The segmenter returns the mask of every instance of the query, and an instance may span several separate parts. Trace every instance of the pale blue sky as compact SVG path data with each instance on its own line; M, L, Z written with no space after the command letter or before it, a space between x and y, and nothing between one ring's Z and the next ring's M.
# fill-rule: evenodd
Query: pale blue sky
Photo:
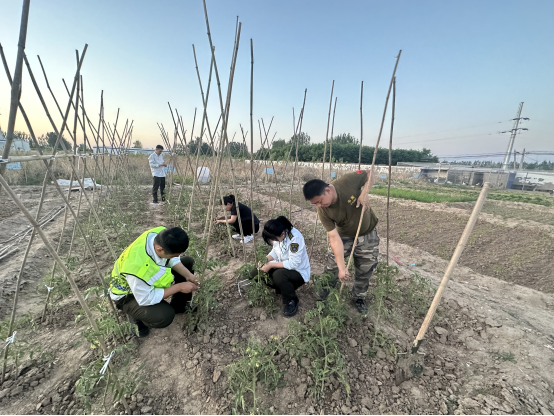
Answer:
M257 119L264 118L267 126L272 116L276 117L271 130L287 140L292 134L292 107L299 113L305 87L308 91L303 128L315 142L324 141L331 85L335 79L335 94L338 98L334 134L347 132L360 137L359 103L360 81L364 80L364 144L375 144L390 77L398 50L403 50L397 73L396 147L415 148L429 147L437 155L504 152L509 138L496 132L509 129L520 101L525 101L523 115L532 120L524 125L530 130L517 138L515 150L554 150L552 133L554 90L551 75L554 64L554 26L550 20L554 14L554 1L541 1L272 1L210 1L208 9L224 97L228 78L237 14L243 24L230 115L229 134L240 136L239 122L249 131L250 37L254 42L254 88L255 148L259 147ZM45 96L47 92L36 55L40 54L59 101L67 98L61 79L71 82L75 69L75 49L81 50L86 42L89 46L83 69L86 105L90 115L98 111L100 92L103 88L107 116L113 123L118 106L123 119L134 119L134 137L149 147L161 142L156 122L162 122L168 130L173 130L167 101L183 115L189 134L195 106L201 113L201 101L191 46L195 44L203 82L207 83L210 58L202 1L111 1L31 0L26 52ZM0 39L12 71L14 69L22 1L0 0ZM28 77L24 77L22 100L38 133L51 131ZM6 130L9 107L9 88L4 73L0 77L0 126ZM215 126L219 106L216 93L210 98L210 120ZM17 129L25 130L22 118L18 117ZM389 120L383 140L388 141ZM49 97L50 111L54 113L54 104Z

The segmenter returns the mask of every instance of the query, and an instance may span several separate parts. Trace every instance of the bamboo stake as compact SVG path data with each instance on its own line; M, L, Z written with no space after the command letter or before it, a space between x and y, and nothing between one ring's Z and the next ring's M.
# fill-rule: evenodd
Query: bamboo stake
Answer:
M389 151L388 179L387 198L387 206L386 210L387 226L387 238L386 250L387 266L389 266L389 252L390 230L390 219L389 215L391 178L392 150L393 133L395 114L395 106L396 84L396 79L394 76L393 81L393 94L392 103L391 126L390 134Z
M2 159L7 159L10 153L12 143L13 139L17 112L19 105L22 86L22 79L23 59L26 42L27 28L30 4L30 0L24 0L23 3L18 45L18 51L16 59L16 64L14 74L14 80L11 86L11 94L10 109L8 119L8 124L6 134L6 141L2 155ZM0 164L0 175L4 175L6 168L6 164Z
M395 77L396 71L402 50L400 50L396 60L387 95L384 109L379 133L376 145L374 151L373 159L368 178L360 195L363 199L360 216L360 220L354 240L346 270L348 271L352 260L363 219L364 211L369 208L367 201L369 189L372 185L372 181L374 181L374 170L375 162L385 119L388 102ZM341 291L344 285L344 284L344 280L341 284Z
M358 170L362 169L361 168L361 160L363 141L363 114L362 110L363 102L363 80L361 83L360 109L360 123L361 131L360 138L359 157Z
M330 143L329 165L330 173L330 179L332 176L332 152L333 136L334 124L336 108L337 100L338 97L335 97L335 101L333 111L333 116L331 132Z
M299 141L300 135L302 131L302 123L303 119L304 111L307 89L305 89L303 105L300 116L299 124L299 128L296 137L296 150L295 163L291 183L290 195L289 208L289 213L290 219L292 222L292 196L294 184L295 175L297 167L298 161L298 153Z
M327 144L328 138L329 128L331 113L332 102L334 86L334 80L333 80L331 93L329 107L326 135L322 164L321 181L324 177L324 173L326 154ZM314 245L316 237L317 227L319 219L318 213L316 211L316 217L314 227L314 231L310 251L309 258L311 259L313 252Z
M195 52L194 45L193 44L193 49L195 60L195 65L200 86L202 98L203 108L203 113L201 127L200 132L201 130L200 140L197 144L197 150L195 171L193 172L194 176L193 181L193 186L191 196L191 201L189 205L188 221L187 226L187 231L190 230L190 226L192 215L193 203L193 199L195 188L195 184L197 184L199 158L200 152L202 145L202 141L204 128L204 124L207 118L206 111L206 107L209 95L209 89L210 91L212 73L213 65L213 57L210 64L209 76L206 94L205 99L201 81ZM191 143L193 138L191 136Z
M323 180L324 175L324 171L326 155L327 146L329 129L331 114L332 101L334 88L334 83L335 81L333 79L332 85L328 115L328 120L327 124L326 135L323 158L321 178ZM316 220L316 225L317 223L317 218Z
M250 177L250 206L253 207L253 158L254 150L253 146L254 142L253 135L253 91L254 69L253 41L251 37L250 41L251 49L251 65L250 100L250 132L251 142ZM255 233L253 233L253 245L254 249L252 251L254 258L254 265L257 261L257 254L255 237ZM252 226L253 232L255 229L255 224L254 215L252 215Z

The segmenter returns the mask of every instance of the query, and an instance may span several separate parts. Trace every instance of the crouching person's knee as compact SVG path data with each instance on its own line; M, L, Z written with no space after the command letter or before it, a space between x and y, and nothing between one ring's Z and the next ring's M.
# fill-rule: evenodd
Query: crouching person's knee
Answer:
M166 301L162 301L160 304L156 305L156 309L150 314L149 319L144 323L151 327L156 328L164 328L168 326L173 322L175 315L175 311Z

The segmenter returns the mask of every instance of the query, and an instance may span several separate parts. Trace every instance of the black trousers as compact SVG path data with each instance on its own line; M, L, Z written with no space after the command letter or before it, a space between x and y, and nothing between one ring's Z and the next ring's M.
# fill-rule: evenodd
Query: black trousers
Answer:
M305 281L299 272L295 270L281 269L271 269L269 273L268 273L272 281L266 282L267 286L275 289L277 294L281 294L282 298L283 304L287 304L292 300L298 303L299 301L295 290L304 285ZM251 272L251 278L257 280L258 278L258 271L255 267Z
M242 227L244 235L245 236L253 235L252 222L251 218L250 220L242 221ZM240 234L240 229L238 220L231 224L234 228L236 232ZM255 232L256 234L259 230L259 224L255 224Z
M176 314L184 312L187 304L192 298L192 294L179 292L173 295L170 304L163 299L159 304L146 306L140 306L132 294L130 294L116 302L116 307L133 318L135 321L139 320L149 327L158 328L165 328L171 324ZM193 273L194 260L190 257L186 256L182 256L181 261L186 268ZM173 272L175 283L180 283L185 281L186 279L178 273Z
M165 177L158 177L154 176L153 179L153 186L152 190L153 198L153 202L156 203L158 202L158 189L159 187L160 191L162 201L165 201L165 196L164 192L165 186Z

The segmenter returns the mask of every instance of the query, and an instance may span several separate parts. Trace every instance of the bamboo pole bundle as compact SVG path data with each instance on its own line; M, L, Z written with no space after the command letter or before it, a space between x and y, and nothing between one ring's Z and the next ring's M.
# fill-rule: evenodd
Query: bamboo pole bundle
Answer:
M219 183L221 167L221 163L223 156L223 144L227 142L227 135L228 115L230 106L233 83L234 75L236 64L237 54L240 42L241 24L239 22L235 39L235 43L229 78L226 102L225 106L223 105L223 101L219 76L215 55L215 51L212 40L209 24L206 2L207 1L203 0L203 3L208 37L214 65L214 69L216 76L222 121L220 149L221 154L218 158L215 183L215 188L217 188ZM211 220L206 243L204 265L204 269L207 262L209 251L209 244L211 229L213 223ZM233 251L233 256L235 256L233 243L230 233L229 234L230 244ZM237 204L238 219L240 223L240 211ZM213 212L214 206L212 206L212 214ZM215 192L214 194L214 203L215 201ZM221 197L223 204L222 192Z
M116 260L116 255L106 233L102 223L94 206L89 199L85 191L84 183L77 177L77 181L85 199L93 214L106 244L114 261ZM34 77L31 77L33 84L45 111L45 112L55 131L58 131L52 119L46 105L39 88ZM58 140L64 150L67 151L64 141L60 139L65 128L66 122L65 120L58 135ZM78 79L80 72L76 76L72 89L71 95L73 95ZM86 51L87 45L85 45L85 48L79 62L78 71L79 71L82 64L83 57ZM67 116L72 105L72 101L71 96L66 110L66 116ZM72 175L77 175L74 165L70 164L72 171ZM82 229L83 238L86 240L86 235ZM71 189L72 180L69 184ZM77 221L76 215L75 220ZM70 209L72 211L71 206Z

